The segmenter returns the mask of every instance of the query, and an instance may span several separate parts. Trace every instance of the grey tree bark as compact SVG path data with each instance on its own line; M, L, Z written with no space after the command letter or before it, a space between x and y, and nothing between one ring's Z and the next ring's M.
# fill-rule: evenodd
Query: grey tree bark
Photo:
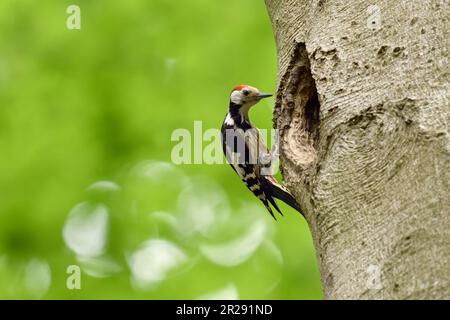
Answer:
M448 0L265 0L272 23L278 52L278 86L273 125L280 130L280 158L284 182L301 205L308 221L316 250L325 299L450 299L450 273L449 128L450 72L448 67L450 47L450 9Z

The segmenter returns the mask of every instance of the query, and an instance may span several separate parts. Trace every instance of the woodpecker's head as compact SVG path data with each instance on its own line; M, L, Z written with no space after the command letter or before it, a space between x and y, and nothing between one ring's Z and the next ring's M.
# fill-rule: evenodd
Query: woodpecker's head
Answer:
M262 93L256 88L246 85L241 85L233 88L230 98L230 102L238 107L248 109L259 101L264 98L271 97L273 94Z

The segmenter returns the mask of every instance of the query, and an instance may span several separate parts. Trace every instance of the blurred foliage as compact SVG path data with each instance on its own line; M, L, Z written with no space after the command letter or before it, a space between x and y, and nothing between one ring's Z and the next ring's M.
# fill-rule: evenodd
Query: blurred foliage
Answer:
M226 111L230 89L237 84L248 83L270 92L275 90L276 68L276 52L270 22L262 1L154 0L35 1L31 0L1 0L0 5L0 192L0 298L83 298L167 299L171 298L234 297L245 299L321 299L319 277L310 234L305 221L294 211L283 205L284 215L275 223L227 165L184 165L175 167L170 164L171 134L175 128L193 129L193 120L203 120L203 128L220 127ZM261 103L252 112L253 121L259 128L271 128L273 99ZM66 289L67 268L70 264L82 267L81 290ZM66 9L71 3L81 6L81 30L68 30ZM149 277L146 263L160 271L160 277L148 285L140 285L134 273ZM81 219L70 224L70 216ZM82 257L83 250L88 250L89 257ZM76 248L70 246L71 241L79 242Z

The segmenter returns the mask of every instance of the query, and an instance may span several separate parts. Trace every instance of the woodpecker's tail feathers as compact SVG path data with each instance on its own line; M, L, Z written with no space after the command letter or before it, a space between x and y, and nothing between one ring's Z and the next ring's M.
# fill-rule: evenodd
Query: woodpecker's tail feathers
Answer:
M267 195L267 198L272 202L270 203L275 202L272 198L272 197L280 200L284 202L296 210L301 214L303 215L302 211L300 207L300 206L292 195L286 190L282 187L276 183L273 183L270 179L268 182L267 179L264 188ZM274 206L279 212L280 212L278 208Z
M274 208L283 216L283 214L279 208L275 201L272 197L273 196L267 195L267 198Z
M263 199L265 200L260 200L262 201L264 205L267 209L275 221L276 220L277 220L267 200ZM274 203L273 199L270 201L272 204L272 200Z

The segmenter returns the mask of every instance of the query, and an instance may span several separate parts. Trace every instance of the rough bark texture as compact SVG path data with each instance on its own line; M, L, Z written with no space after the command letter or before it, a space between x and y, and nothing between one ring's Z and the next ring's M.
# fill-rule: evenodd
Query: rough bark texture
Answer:
M280 153L283 176L286 185L294 194L305 212L313 237L319 263L325 297L331 299L450 299L450 272L449 131L449 51L450 9L448 0L369 0L265 0L274 30L278 52L278 89L273 125L280 130Z

